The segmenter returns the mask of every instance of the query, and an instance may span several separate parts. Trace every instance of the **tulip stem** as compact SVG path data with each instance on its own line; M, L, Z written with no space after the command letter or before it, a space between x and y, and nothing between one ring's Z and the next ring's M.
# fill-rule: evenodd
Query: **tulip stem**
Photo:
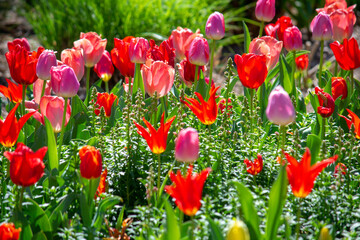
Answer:
M250 132L252 135L253 131L253 103L254 89L249 89L250 95Z
M45 92L46 85L47 81L45 80L43 80L42 84L43 82L42 86L42 90L40 99L44 96Z
M18 204L18 209L21 213L22 209L23 196L25 188L23 185L20 190Z
M198 75L199 67L200 66L196 65L195 72L195 76L193 86L193 94L192 92L193 96L196 94L194 94L197 88L198 80ZM210 83L210 80L209 81Z
M63 115L62 124L60 136L58 152L58 160L60 160L61 156L61 149L63 141L64 134L65 130L65 125L67 109L68 102L68 98L66 97L64 98L65 102L64 104Z
M339 62L335 61L335 65L334 76L337 77L338 71L338 63Z
M299 238L300 228L300 224L301 208L302 198L299 198L299 200L297 212L297 218L296 233L296 240L300 239Z
M105 83L105 90L108 94L109 92L109 85L107 80Z
M160 154L156 154L158 155L158 172L157 187L158 191L160 191L160 181L161 167L161 156Z
M27 86L25 85L23 85L22 92L22 116L26 115L25 114L25 104L26 94L26 90ZM27 138L26 123L25 121L23 128L24 134L24 142L26 145Z
M286 135L286 126L280 126L280 130L281 142L281 165L282 163L282 162L284 158L285 145Z
M92 179L89 179L89 185L88 196L88 200L89 208L91 208L91 202L94 196L91 196L92 189L92 185L93 181Z
M90 91L89 93L90 85L90 67L86 67L86 106L88 106L90 99L89 100L90 96Z
M259 37L262 37L264 26L264 21L261 21L259 32Z
M296 50L294 50L293 53L293 65L292 78L293 90L293 94L295 97L295 102L297 102L297 91L295 81L296 81L295 77L296 67Z
M211 45L211 50L210 65L209 80L209 84L208 82L207 88L205 100L207 100L209 96L209 92L211 87L212 79L213 67L213 63L215 48L216 46L215 41L213 38Z
M350 97L350 101L355 89L354 74L354 70L351 70L350 73L351 77L350 80L351 78L350 91L350 95L349 93Z
M321 40L320 58L319 73L318 77L319 83L320 84L318 84L321 89L322 85L322 74L323 60L324 44L324 40Z

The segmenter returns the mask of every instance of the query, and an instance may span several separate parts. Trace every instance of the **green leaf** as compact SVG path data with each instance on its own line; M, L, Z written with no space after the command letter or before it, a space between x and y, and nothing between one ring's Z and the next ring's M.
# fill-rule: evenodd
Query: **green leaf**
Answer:
M252 192L251 194L250 190L241 183L236 181L231 182L235 187L236 188L241 206L242 211L245 222L248 227L251 238L252 239L260 239L261 234L260 236L259 221L257 211L254 206Z
M54 209L49 218L50 224L51 222L52 229L57 229L60 225L63 220L62 213L66 212L69 207L74 200L76 196L75 193L71 193L65 196L65 197L55 209Z
M319 156L321 146L321 142L322 142L320 137L314 134L309 134L307 137L307 146L310 150L311 154L311 164L313 164L317 162L318 154Z
M122 226L123 218L126 207L125 209L125 205L124 205L121 210L118 217L116 225L116 229L120 229Z
M280 223L282 211L284 206L287 195L287 189L288 181L286 175L285 167L282 166L278 177L271 189L268 207L265 234L265 240L271 240L276 239L277 234Z
M94 227L99 229L103 223L103 218L107 210L111 209L112 208L121 201L121 198L117 196L112 196L101 200L98 207L95 215L93 220L93 224L92 224Z
M83 191L79 196L80 206L81 217L83 222L86 227L90 227L91 223L90 210L88 205L86 196L85 195Z
M44 232L51 232L52 228L48 217L44 211L34 200L30 199L26 199L26 203L24 204L23 205L23 210L30 222L32 226L38 227L40 229Z
M165 239L170 240L180 240L180 230L179 225L177 221L176 217L172 208L168 201L165 201L166 219L165 238Z
M49 120L45 117L44 116L44 120L46 129L47 137L47 141L48 151L47 151L49 162L50 170L52 170L59 167L58 154L57 150L57 146L52 126Z
M224 240L224 238L220 229L218 225L209 217L207 217L207 219L209 223L210 236L210 240Z
M287 91L290 95L292 92L292 85L290 79L289 73L291 73L291 69L290 65L286 62L285 58L281 55L280 56L279 64L280 68L280 82L283 87L284 87L285 91Z
M245 22L243 21L242 20L244 35L244 53L248 53L249 51L249 47L251 40L251 38L249 30Z
M43 233L45 232L40 231L42 232L39 232L33 236L32 240L47 240L47 238L45 234Z
M202 71L199 70L199 75L200 75L198 83L196 90L196 92L200 93L205 100L207 88L207 84L206 84L204 76Z

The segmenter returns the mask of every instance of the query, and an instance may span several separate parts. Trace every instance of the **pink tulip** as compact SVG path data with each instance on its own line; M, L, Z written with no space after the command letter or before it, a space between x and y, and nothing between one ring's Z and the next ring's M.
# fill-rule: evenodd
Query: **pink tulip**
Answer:
M171 35L169 39L175 49L177 58L181 60L185 58L186 56L186 52L189 51L190 45L192 41L195 37L202 37L202 34L200 34L200 30L197 30L194 34L190 29L179 27L177 29L173 30Z
M324 8L320 8L315 10L319 13L322 12L324 12L329 15L335 11L340 9L349 11L353 11L355 9L356 5L353 5L349 7L347 7L347 3L346 0L326 0Z
M177 161L184 162L189 162L191 163L197 160L199 156L199 141L198 132L193 128L185 128L187 129L182 129L179 133L175 141L175 157Z
M40 112L34 113L33 117L44 125L44 117L47 117L51 124L54 132L57 133L61 132L62 123L65 100L61 97L53 96L43 96L40 101ZM69 103L67 106L65 122L65 126L66 126L70 119L71 113L71 108Z
M145 39L140 37L141 38L137 37L138 38L133 38L130 43L129 50L130 61L133 63L137 63L144 64L146 60L146 55L148 50L150 46L148 40Z
M189 55L188 57L190 62L195 65L202 66L206 65L208 63L209 59L209 48L207 40L205 38L197 37L191 42L189 50Z
M106 47L107 41L106 39L101 39L101 38L97 33L93 32L90 32L86 33L81 33L80 36L80 40L75 41L74 44L75 48L79 48L83 49L84 58L85 66L88 67L92 67L97 63L98 63Z
M36 73L39 79L40 78L42 80L50 80L50 71L51 67L56 66L57 66L57 61L56 56L54 51L50 50L45 50L40 54L36 67Z
M269 22L271 22L275 15L275 0L258 0L256 4L255 13L256 18L260 21Z
M76 95L78 91L80 85L75 74L74 70L70 67L66 65L60 65L62 66L52 67L50 72L51 74L51 85L54 92L57 96L64 97L64 98L68 97L72 97Z
M99 62L95 65L94 70L98 76L100 78L105 82L109 81L111 78L114 71L114 69L109 52L105 50Z
M205 32L206 32L206 36L210 39L219 40L223 38L225 34L225 25L224 18L223 14L222 14L218 12L213 12L209 17L206 23Z
M34 102L38 104L40 103L40 101L43 85L46 82L45 90L44 95L51 95L51 86L50 81L44 81L40 79L39 79L35 81L33 85L33 92Z
M356 17L353 11L350 11L339 9L330 14L330 19L332 23L333 39L336 41L343 42L344 38L348 39L352 36L353 32L353 27L356 21Z
M316 16L315 16L311 23L310 28L313 34L313 39L316 40L329 40L331 39L333 34L332 29L332 24L330 18L326 13L322 12L321 12Z
M293 51L301 50L302 48L302 34L299 29L295 26L291 27L289 27L285 30L284 35L284 46L288 52Z
M276 65L279 59L280 54L283 46L283 42L269 36L263 36L265 37L257 38L253 39L249 46L249 53L253 53L259 55L264 54L267 58L266 64L268 69L269 70L273 69Z
M73 68L74 71L77 77L78 81L80 81L84 75L84 68L85 64L84 61L83 50L81 49L71 48L73 49L66 49L62 51L61 56L61 61L65 64L72 68Z
M167 64L161 61L155 61L147 65L143 65L141 72L144 83L145 91L152 97L157 91L157 97L159 98L166 95L170 90L173 85L174 81L175 69Z
M291 100L287 92L279 85L270 93L269 98L268 105L266 110L266 114L268 119L275 124L282 126L285 126L295 121L295 110Z
M8 45L8 49L9 51L14 50L16 45L19 45L23 47L28 51L30 51L30 45L27 39L25 38L17 38L12 41L13 42L9 42L7 43Z

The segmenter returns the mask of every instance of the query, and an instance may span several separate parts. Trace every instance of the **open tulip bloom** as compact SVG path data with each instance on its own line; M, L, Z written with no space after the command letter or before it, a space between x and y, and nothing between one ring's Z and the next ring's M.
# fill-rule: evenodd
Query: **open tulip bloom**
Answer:
M262 171L263 165L263 160L261 155L259 154L258 154L256 159L253 162L247 159L244 160L244 162L246 166L246 171L250 174L255 176L256 175Z
M345 119L348 127L350 131L352 125L354 125L356 139L360 139L360 120L358 116L353 112L349 109L347 109L348 113L349 113L348 116L350 118L344 117L346 116L338 115L341 117Z
M22 97L23 85L14 83L8 79L6 79L7 83L8 83L8 87L6 87L2 85L0 85L0 93L1 93L7 98L11 101L15 103L19 103L22 101Z

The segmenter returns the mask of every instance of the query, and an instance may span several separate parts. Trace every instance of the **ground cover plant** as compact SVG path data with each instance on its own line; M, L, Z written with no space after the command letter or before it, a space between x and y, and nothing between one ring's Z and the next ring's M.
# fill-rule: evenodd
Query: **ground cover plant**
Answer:
M317 239L360 239L360 121L359 80L355 79L354 70L360 68L360 51L357 40L352 35L356 19L353 6L348 6L345 1L326 1L324 8L318 10L310 26L313 39L320 42L321 52L316 77L308 81L307 74L309 52L303 49L302 33L286 15L274 20L275 1L258 0L256 4L255 15L260 27L258 37L251 39L247 24L242 22L244 30L243 53L228 59L225 72L225 82L221 85L213 80L214 54L220 40L224 38L226 18L219 12L211 13L202 29L194 32L185 26L174 29L166 40L158 42L140 37L127 36L123 38L106 39L95 32L80 32L80 39L73 42L73 48L62 50L57 57L55 52L41 47L32 52L26 37L8 42L8 51L5 55L11 75L7 86L0 86L0 91L7 99L2 110L8 113L0 123L1 163L0 203L0 239ZM334 68L324 63L323 50L328 43L335 57ZM109 85L116 67L124 78L110 89ZM85 98L77 96L81 81L86 81ZM234 93L234 85L240 81L243 87L243 94ZM90 85L91 70L95 72L99 80ZM113 40L113 48L109 52L104 49Z

